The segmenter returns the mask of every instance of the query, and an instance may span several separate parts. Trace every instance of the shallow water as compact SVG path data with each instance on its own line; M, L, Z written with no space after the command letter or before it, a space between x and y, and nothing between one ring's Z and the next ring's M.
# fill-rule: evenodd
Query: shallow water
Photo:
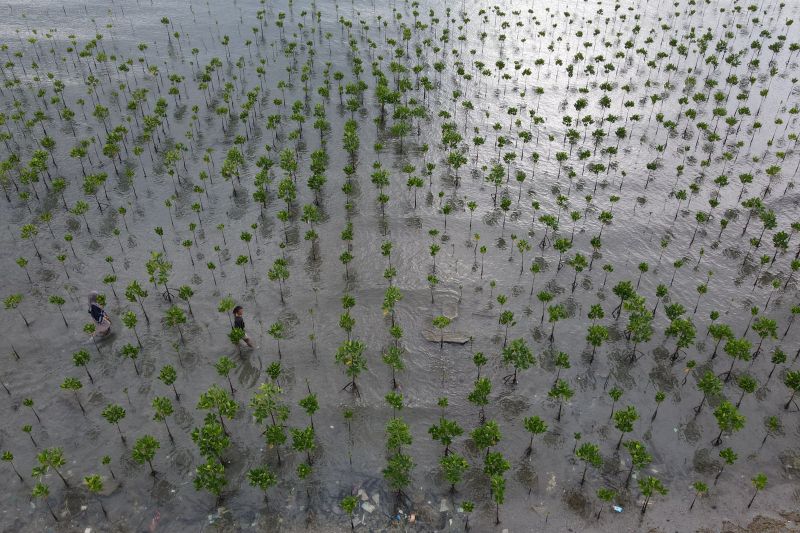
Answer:
M776 59L777 75L766 76L767 49L746 103L765 125L753 136L751 116L726 141L744 143L735 160L725 161L717 143L709 168L701 168L703 142L684 159L677 146L695 146L698 131L681 119L663 154L655 149L666 137L654 114L676 117L684 80L697 52L678 62L678 72L651 71L633 49L607 78L615 87L609 112L621 116L604 145L616 145L613 130L624 122L623 98L635 101L641 122L626 122L630 136L619 143L618 165L598 188L575 154L594 145L581 137L568 162L578 175L570 181L554 156L566 148L560 115L575 116L576 87L588 83L583 71L570 81L554 59L569 60L588 38L574 35L580 20L599 26L614 13L613 3L601 2L605 15L594 14L594 4L574 2L558 10L539 3L531 8L538 19L557 18L551 39L519 38L534 24L524 5L502 7L512 24L505 42L498 41L495 14L481 27L478 2L461 4L472 19L459 43L459 22L446 22L443 4L420 4L420 21L432 7L442 22L413 36L411 47L450 28L450 47L484 62L493 75L468 83L456 78L452 52L441 75L431 68L435 52L425 48L426 73L438 86L424 97L430 119L401 142L372 122L380 114L369 64L382 54L389 81L387 37L402 40L396 20L377 32L394 11L413 22L410 4L320 3L321 32L311 32L311 5L269 5L263 39L246 46L259 2L64 5L48 2L7 4L0 31L11 52L23 49L27 72L13 71L35 88L29 62L37 50L25 41L31 29L57 28L51 43L65 57L69 33L82 45L96 33L103 33L102 48L118 60L92 69L100 80L97 96L110 109L109 125L121 123L108 78L124 83L125 76L105 68L134 57L128 85L149 88L149 109L160 95L168 101L169 126L160 131L160 154L124 157L135 171L133 187L90 147L91 166L109 174L104 212L81 189L81 165L69 156L74 134L49 105L45 127L58 144L50 173L67 177L66 202L87 199L90 235L82 218L65 213L60 199L36 184L40 200L3 202L4 295L19 292L29 329L13 310L0 314L6 358L1 376L9 390L0 442L27 480L21 484L8 468L10 488L0 498L4 531L108 529L98 505L79 485L84 475L109 473L99 460L108 454L117 480L107 479L102 501L117 529L171 531L348 527L337 502L359 488L380 497L373 513L358 512L372 530L388 527L398 508L415 515L417 530L463 529L462 500L476 502L469 522L479 531L495 528L488 479L468 434L479 422L478 409L466 400L476 374L471 354L484 352L493 389L485 417L498 421L503 437L497 448L510 463L499 530L720 529L723 518L744 525L754 516L798 508L796 473L786 466L797 453L797 410L785 411L784 366L741 405L745 429L723 439L740 457L688 514L696 479L712 484L718 468L714 398L694 420L697 369L681 386L688 358L704 369L714 343L705 334L712 309L741 337L753 306L763 309L775 277L785 281L797 242L761 271L761 282L753 286L757 265L742 260L763 226L755 216L742 237L747 212L738 205L740 173L756 176L744 197L760 195L772 163L785 169L764 202L777 216L777 229L766 231L760 254L772 254L771 235L798 219L797 194L787 187L798 157L775 117L797 122L786 110L795 103L796 56L785 46ZM317 252L311 255L299 211L315 197L306 185L310 153L321 145L310 115L303 125L295 211L286 233L276 214L286 206L275 194L282 172L276 163L266 210L251 198L257 159L274 143L265 117L283 113L278 142L270 153L293 147L290 103L304 98L298 71L285 91L286 108L275 106L290 59L278 51L293 35L316 49L307 105L324 102L332 131L325 137L329 158ZM391 258L403 296L394 319L403 327L406 369L397 378L406 404L399 414L411 427L415 468L405 498L397 499L383 479L390 371L379 356L390 344L390 318L381 312L388 260L379 253L384 239L393 242ZM305 456L281 447L282 465L265 443L248 403L278 350L267 329L278 320L286 331L281 344L284 399L292 408L288 426L304 428L309 420L297 403L311 389L319 397L313 470L308 480L299 480L295 470ZM234 187L219 175L225 153L246 127L234 121L225 133L193 79L195 65L226 58L221 36L229 35L231 61L244 57L244 70L225 64L222 82L236 78L236 112L258 83L255 58L263 54L268 65L255 129L247 132L246 163ZM632 366L624 333L628 315L613 319L615 283L639 278L638 263L650 263L637 291L654 307L656 285L671 283L674 261L686 257L669 290L668 302L681 302L697 327L697 340L674 366L668 361L675 344L663 334L669 323L660 302L651 341L637 346L645 354ZM230 376L241 408L230 423L231 445L224 453L226 484L221 501L193 487L195 468L203 462L190 435L206 415L195 402L213 384L229 387L212 365L225 354L238 364ZM731 2L713 2L693 15L668 16L665 2L621 3L628 20L613 19L610 59L632 32L632 13L641 14L637 49L651 28L656 32L648 58L693 27L709 27L718 35L731 19ZM364 63L365 103L356 114L361 142L353 194L342 193L348 156L341 146L346 112L332 80L328 102L316 94L326 61L352 81L352 57L338 17L353 21L352 33ZM659 477L670 492L654 496L645 517L635 482L623 490L629 455L618 451L607 390L615 385L625 391L616 408L634 404L641 415L629 437L643 441L654 460L642 473ZM573 226L556 202L557 193L567 196L570 210L585 211L584 195L595 195L586 217L576 222L573 249L590 258L601 209L614 212L591 270L583 270L572 293L573 270L566 265L557 273L558 253L550 244L542 250L542 213L560 215L559 236L570 236ZM496 135L510 136L508 106L518 106L523 127L531 121L522 110L536 109L546 121L531 142L502 150L524 152L511 166L512 181L500 188L512 201L505 223L480 166L497 162ZM169 287L189 284L195 292L182 337L160 320L169 305L148 280L145 263L162 246L154 227L163 227L167 257L173 264ZM443 449L426 432L440 415L437 398L448 397L447 414L466 430L453 446L472 466L451 494L437 464ZM57 71L80 138L105 134L82 79L89 74L87 59L78 70L72 56ZM367 344L368 369L359 377L359 398L340 389L348 382L333 356L347 334L338 327L344 293L355 297L353 336ZM46 478L59 523L29 498L37 450L19 427L31 423L38 447L63 447L68 490L52 471ZM538 363L520 374L517 385L504 384L499 293L516 318L508 339L525 338ZM750 42L765 28L778 35L799 8L764 5L761 25L741 13L729 49L750 51ZM115 333L94 346L84 333L86 292L104 290ZM453 111L468 152L456 186L440 142L441 110ZM527 267L534 258L548 265L535 279L535 292L547 289L569 309L550 344ZM245 307L248 332L259 348L238 352L227 339L229 323L216 306L228 294ZM181 400L168 420L175 442L153 417L152 398L173 392L156 378L163 364L176 366ZM422 336L434 317L456 303L459 312L449 329L472 336L472 343L440 347ZM754 363L736 362L764 384L776 345L793 359L799 334L793 328L785 338L767 340ZM572 367L561 374L576 392L556 421L557 406L546 397L555 376L552 353L569 353ZM575 433L599 445L605 463L579 487L582 467L571 452ZM162 162L164 148L180 141L189 149L176 167L184 183L170 213L163 202L176 192ZM610 335L589 366L588 309L601 302ZM777 321L780 338L796 302L796 284L775 292L764 314ZM135 338L117 318L128 309L139 315L141 377L118 352ZM147 432L159 439L154 478L130 457L133 441ZM692 242L696 209L707 210L714 178L724 172L730 179L709 222ZM44 258L40 262L18 228L49 209L55 239L41 223L37 244ZM11 147L25 163L42 131L11 124ZM279 476L265 504L262 492L247 485L247 470L266 464ZM437 165L415 202L401 167L408 162L420 172L426 161ZM550 425L528 458L522 417L538 415ZM369 176L378 159L391 176L384 216ZM33 115L36 89L3 89L0 104L9 115L15 98ZM266 271L284 254L291 265L284 303ZM340 261L348 198L355 235L348 275ZM109 402L124 406L126 445L100 413ZM622 515L605 508L598 522L596 490L604 486L618 489ZM144 303L151 323L122 295L131 279L151 291ZM675 85L652 114L646 77L663 82L668 74ZM212 181L201 194L192 192L208 148L213 149ZM434 303L426 279L432 271L429 229L439 229ZM696 180L701 187L676 217L674 192ZM58 388L67 375L82 379L83 416L72 394ZM766 416L780 415L784 431L761 446ZM147 43L146 59L163 73L157 82L138 66L139 42ZM770 482L749 510L751 478L762 471ZM238 234L258 224L245 270L234 261L248 250ZM89 350L93 385L70 357L78 349ZM172 72L185 77L178 102L165 92ZM523 275L511 235L530 241ZM476 105L468 118L451 97L456 89ZM719 214L732 208L738 212L718 242ZM101 281L111 270L104 258L112 255L118 296ZM599 117L598 89L592 81L587 112ZM68 329L47 298L62 294ZM476 160L471 131L476 126L487 139ZM534 69L527 82L512 69L516 58ZM700 104L698 120L714 124L711 104ZM731 362L721 349L712 369L723 373ZM721 61L714 75L723 91L729 66ZM521 193L512 178L515 168L529 172ZM494 65L501 57L513 79L501 80ZM696 289L714 271L695 314ZM26 256L33 284L12 260ZM668 395L651 423L657 389ZM735 403L740 391L731 380L723 394ZM309 47L298 44L297 68L308 58ZM167 41L162 16L181 37ZM474 232L489 251L474 256ZM342 412L349 406L355 412L349 433ZM193 104L199 105L199 126L189 126ZM579 16L568 32L561 11ZM443 224L442 199L456 206ZM22 399L34 398L41 425ZM287 14L283 33L273 25L281 11ZM214 72L214 106L223 105ZM191 238L194 267L181 243ZM216 285L204 264L217 262ZM463 204L470 199L479 203L472 217ZM72 232L75 256L61 237ZM52 60L41 60L40 71L54 71ZM599 151L585 162L609 162ZM662 42L661 15L671 27ZM698 87L709 72L701 60ZM797 39L796 26L789 26L788 43ZM660 240L671 238L659 262ZM614 267L604 287L604 263ZM658 158L659 169L651 173L645 166ZM199 220L190 204L203 202ZM733 72L747 76L747 60ZM735 89L725 107L735 110ZM76 99L86 99L86 120ZM55 256L66 253L66 272ZM529 154L542 154L534 170ZM762 105L758 90L770 87ZM136 120L126 126L138 137ZM545 59L539 73L532 62Z

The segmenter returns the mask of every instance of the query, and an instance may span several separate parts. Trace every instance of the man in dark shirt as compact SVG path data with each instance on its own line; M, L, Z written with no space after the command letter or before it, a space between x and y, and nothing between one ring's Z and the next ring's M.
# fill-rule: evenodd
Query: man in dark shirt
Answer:
M234 327L245 331L245 326L243 318L243 306L237 306L233 309L234 321ZM255 347L248 335L245 333L243 339L247 346L251 348Z

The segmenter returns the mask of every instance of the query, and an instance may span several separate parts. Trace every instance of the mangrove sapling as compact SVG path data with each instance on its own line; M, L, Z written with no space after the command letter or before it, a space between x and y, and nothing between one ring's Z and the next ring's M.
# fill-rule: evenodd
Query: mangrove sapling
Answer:
M549 398L558 402L558 408L557 421L560 421L563 403L568 400L573 396L574 392L565 380L559 379L553 385L548 393Z
M51 515L56 522L59 522L58 518L54 512L48 500L49 492L49 486L39 481L35 484L31 494L31 498L38 498L42 499L45 503Z
M788 410L790 406L793 402L796 394L800 391L800 370L796 371L788 371L784 378L784 384L791 390L791 394L788 400L784 406L784 410Z
M708 486L701 481L695 481L692 485L693 490L694 488L695 493L689 508L689 511L691 511L698 497L707 494L708 490Z
M607 340L609 336L608 328L602 325L596 324L592 324L588 328L586 340L592 347L592 351L590 356L589 365L592 365L595 355L596 349L601 346L603 342Z
M580 482L580 486L584 485L587 470L590 465L594 468L599 468L602 466L603 462L602 458L599 452L599 447L595 444L587 442L578 447L578 448L575 452L576 457L580 460L584 462L584 467Z
M451 492L455 492L455 485L460 482L464 473L469 468L469 464L466 459L457 453L454 452L443 456L440 460L440 465L446 481L450 484L450 488Z
M656 407L653 412L653 416L650 417L650 422L653 422L658 414L658 408L661 407L661 403L668 397L663 391L657 391L655 399L656 401Z
M172 403L168 397L155 397L152 401L152 405L154 412L153 420L164 422L170 441L174 443L174 438L172 435L166 418L173 414L174 410Z
M649 476L638 480L639 489L644 497L645 498L640 513L645 514L650 498L657 493L665 496L668 492L668 488L664 487L661 481L657 478L653 476Z
M126 288L125 293L126 299L130 302L139 304L145 317L147 325L149 323L149 317L146 312L143 305L143 299L148 296L148 292L141 287L137 280L132 280Z
M468 401L474 405L478 406L480 408L479 415L480 422L483 423L485 419L485 407L489 402L489 396L492 388L490 378L479 378L475 381L473 390L468 395Z
M745 421L745 417L739 413L738 409L732 404L726 400L721 403L714 411L714 415L717 421L720 432L712 444L717 447L721 442L723 432L727 432L732 433L740 430L744 427Z
M73 392L77 402L84 416L86 415L85 410L81 402L79 397L78 392L83 386L80 380L70 377L64 379L61 385L61 389Z
M229 435L224 423L224 418L234 419L239 407L236 401L229 397L227 392L216 385L212 385L207 391L201 394L196 408L199 409L213 411L216 415L225 434Z
M571 291L573 294L577 285L577 278L580 272L582 272L588 265L585 256L577 252L574 257L570 258L565 262L574 269L574 277L571 286Z
M495 525L500 524L499 509L500 505L504 503L505 491L505 478L500 474L491 475L490 481L492 498L495 504L496 515L495 518Z
M670 288L673 286L674 280L678 271L685 263L686 259L685 258L683 259L679 259L673 262L673 272L669 286Z
M609 503L613 501L617 494L615 490L604 487L602 487L597 490L596 494L598 498L601 502ZM603 509L603 503L601 503L598 511L596 515L596 519L599 520Z
M402 446L410 446L412 443L412 438L408 424L400 418L392 417L386 425L386 444L388 452L397 453L402 453Z
M757 473L751 480L753 486L755 490L753 495L747 507L749 509L752 505L758 493L766 487L767 483L767 476L762 473Z
M18 257L15 261L18 265L26 274L28 281L32 284L33 282L30 276L28 269L27 270L28 261L27 259L23 257Z
M93 378L88 369L88 364L90 360L90 354L85 350L79 350L73 354L73 362L76 367L83 367L85 370L90 380L90 383L94 383Z
M531 435L529 445L526 449L525 453L526 457L531 455L533 448L533 441L535 436L544 433L548 430L548 426L539 416L534 416L532 417L527 417L523 419L523 425L526 431L528 431Z
M790 311L791 315L789 319L789 322L782 336L782 339L786 337L798 314L800 314L800 305L796 305L791 307ZM800 261L797 262L800 264Z
M66 327L70 327L63 313L62 307L65 303L65 299L58 295L51 295L48 300L49 302L57 307L64 323Z
M361 372L367 369L366 358L363 353L367 346L361 341L346 340L342 343L337 350L335 357L336 363L344 366L346 375L352 380L341 390L349 389L360 397L356 381Z
M513 385L517 384L517 371L523 371L535 365L535 359L531 350L522 338L512 340L510 345L503 348L502 355L504 364L514 366L514 372L502 378L506 383L510 380Z
M529 270L532 276L531 285L530 296L532 296L534 291L535 285L535 279L536 275L542 271L542 265L534 260L530 265Z
M18 477L21 482L24 482L24 478L22 476L17 470L13 462L14 458L13 453L9 451L4 451L0 457L1 461L8 462L14 472Z
M753 319L757 316L759 312L759 308L753 305L750 309L750 317L744 332L742 335L743 339L747 334L748 333L753 322Z
M218 360L214 365L215 370L217 371L218 375L227 379L231 391L231 395L235 395L235 390L232 384L230 376L231 371L237 367L236 363L226 356L221 356Z
M381 358L385 364L391 368L392 390L397 389L398 385L396 379L396 372L404 371L405 365L402 359L403 350L397 346L389 346Z
M634 296L635 295L635 291L631 282L627 280L617 283L612 290L613 294L620 298L620 302L612 311L612 317L618 318L621 313L622 307L626 300Z
M127 311L121 314L121 320L127 329L131 329L134 333L137 340L137 344L141 349L142 344L137 332L136 327L138 322L138 318L134 312L130 311Z
M415 465L412 459L409 455L401 453L394 453L387 461L387 466L382 470L382 474L388 483L390 488L396 492L398 496L403 495L403 489L407 487L411 482L410 475Z
M125 409L118 405L114 404L109 404L102 410L101 414L106 420L108 422L115 425L122 440L123 444L127 441L119 425L120 421L125 418L126 414Z
M233 328L233 320L231 314L232 311L235 306L235 301L231 296L226 296L221 299L218 304L217 308L218 312L226 314L229 319L230 327Z
M570 250L572 246L572 241L568 239L564 238L557 238L553 244L553 248L558 251L559 255L556 272L559 273L563 265L563 254Z
M34 407L34 400L30 398L26 398L24 399L23 400L23 405L30 408L31 410L34 414L38 422L41 424L41 420L37 412Z
M84 477L84 482L87 487L87 489L95 498L100 506L103 513L106 518L108 518L107 512L100 498L100 494L103 490L103 483L100 475L96 474Z
M758 386L757 380L753 377L747 374L743 374L737 377L736 382L737 386L742 390L741 394L736 404L736 407L739 408L745 394L750 394L754 393Z
M612 401L612 406L611 411L609 417L609 421L613 417L615 410L614 412L616 402L623 396L623 391L619 387L615 386L609 390L608 394Z
M21 233L20 235L23 240L29 240L33 246L36 254L41 263L42 261L42 257L38 249L36 242L36 238L38 234L38 229L36 225L32 224L25 224L21 226Z
M146 462L150 468L152 477L157 475L152 463L156 452L160 447L160 442L150 435L145 435L137 439L132 449L132 457L135 462L142 465Z
M722 449L719 453L719 457L724 461L715 477L714 482L714 486L716 486L719 478L722 474L724 470L726 465L733 465L738 458L738 456L730 447Z
M309 394L298 402L299 406L304 410L309 417L310 421L310 426L313 430L314 427L313 416L315 412L319 409L319 405L316 394L312 394L309 387Z
M145 264L149 277L149 281L156 286L160 285L164 287L163 296L168 302L172 303L172 296L169 285L169 278L173 268L173 264L165 259L165 254L158 252L151 252L151 257Z
M751 344L745 337L740 339L731 339L727 341L723 349L727 355L731 356L731 365L729 369L725 374L725 383L727 383L731 377L734 365L737 360L750 361L751 357L750 352Z
M712 360L716 357L719 345L724 340L728 341L735 338L733 331L727 324L721 323L717 324L711 324L708 328L708 332L715 341L714 350L711 355L710 359Z
M439 284L439 279L433 274L427 275L427 279L429 286L431 297L431 302L433 305L434 301L434 295L435 287Z
M140 374L136 361L140 352L140 348L129 343L124 345L121 349L120 354L123 358L130 359L134 367L137 376L140 376Z
M631 462L625 482L626 489L628 486L631 478L635 468L637 471L641 470L647 466L652 462L652 456L647 451L645 447L641 442L634 440L629 440L623 444L630 456Z
M168 308L164 316L164 321L167 326L171 328L175 328L178 330L181 343L185 343L184 337L183 337L181 325L186 323L187 319L186 315L182 309L174 305Z
M224 475L225 471L223 464L217 460L211 459L197 466L195 476L193 482L196 490L205 489L216 497L216 503L219 504L223 488L227 484L227 480Z
M210 272L212 276L212 279L214 283L215 287L217 287L217 283L216 278L214 273L216 269L216 264L213 262L207 262L206 265L207 268Z
M670 321L670 325L666 329L664 334L668 337L675 337L675 349L671 355L670 360L674 365L679 356L680 350L687 348L694 343L696 335L696 328L691 320L678 317Z
M656 289L656 304L652 311L652 315L655 316L659 303L667 296L668 292L668 288L663 284L659 284Z
M115 475L113 471L109 465L110 465L111 461L111 457L107 455L106 455L101 458L101 463L105 466L107 466L112 479L116 479Z
M772 280L771 284L772 288L764 305L762 312L766 312L767 309L772 299L775 294L781 287L780 280L776 278Z
M233 327L229 332L227 336L229 340L236 348L239 355L241 356L241 342L245 339L246 335L245 330L241 328Z
M624 409L618 411L614 413L613 417L616 429L622 432L621 433L620 438L617 444L616 448L618 451L625 433L633 431L633 424L638 418L638 414L636 408L633 406L629 406Z
M450 324L451 320L447 317L443 315L440 315L433 318L432 321L433 326L439 330L440 334L440 350L443 349L444 329Z
M402 300L403 296L400 290L395 286L391 285L385 290L382 308L384 315L390 315L391 319L391 324L394 325L395 321L395 307L397 303Z
M557 372L553 382L553 386L560 379L560 375L561 371L571 368L569 359L569 355L563 352L558 352L555 357L553 363L557 370Z
M347 513L350 522L351 530L353 532L355 527L354 525L353 518L355 511L358 506L358 498L351 495L341 499L340 506L345 513Z
M27 327L31 326L28 321L24 315L18 307L23 299L23 294L11 294L3 300L4 305L6 310L11 310L15 309L19 314Z
M230 445L230 439L225 433L222 427L212 413L208 413L202 426L198 428L194 428L191 434L192 441L198 446L200 454L207 460L215 460L221 463L224 450Z
M112 274L111 275L107 275L103 277L103 283L110 286L114 295L115 299L119 299L115 289L115 284L118 279L116 275Z
M246 273L246 266L249 261L247 256L243 255L239 255L236 259L235 264L242 267L243 276L246 286L248 283L248 279Z
M428 432L432 439L438 442L444 446L444 450L443 455L446 456L450 453L450 446L453 442L455 438L461 436L463 433L463 429L456 421L447 419L442 416L439 420L439 423L433 425L428 428Z
M268 501L268 489L278 483L277 476L266 467L258 468L250 469L247 473L247 478L250 485L259 488L264 494L264 498L265 502Z
M177 378L177 373L175 369L170 365L166 365L162 367L158 376L158 379L167 386L171 386L175 397L176 401L180 402L180 397L176 389L174 384Z
M548 322L552 324L550 333L549 338L550 343L553 344L555 336L555 326L560 320L568 318L567 308L563 304L558 304L556 305L548 306Z
M194 316L190 303L190 299L194 296L194 291L189 285L183 285L178 288L178 297L182 300L186 302L188 311L190 316Z
M752 326L753 330L756 332L760 339L756 349L752 356L755 360L760 353L762 344L766 338L777 339L777 323L775 320L762 316L755 320Z
M70 485L59 470L62 467L66 464L62 448L55 447L57 448L48 448L37 454L38 467L34 467L34 477L39 477L47 472L51 468L55 471L66 487L70 487Z
M517 324L514 320L514 313L509 310L505 310L501 312L499 320L500 325L504 326L505 328L503 344L503 348L505 349L507 342L508 332L508 328Z
M494 421L490 420L483 423L472 431L470 435L477 450L486 449L486 456L488 456L490 448L498 444L501 439L501 435L498 424Z
M759 451L766 442L768 437L783 434L783 427L779 417L773 415L766 418L764 423L766 432L759 448Z
M288 262L282 257L276 259L268 272L268 279L271 281L277 281L279 286L280 298L282 304L285 304L284 293L284 284L289 277Z
M100 347L97 343L97 337L95 337L95 331L98 329L94 322L89 322L83 325L83 332L87 334L92 341L97 352L101 354Z
M313 427L310 426L303 429L291 428L290 433L292 437L292 448L299 453L306 452L307 461L308 465L313 464L311 453L316 447L315 440L315 433Z

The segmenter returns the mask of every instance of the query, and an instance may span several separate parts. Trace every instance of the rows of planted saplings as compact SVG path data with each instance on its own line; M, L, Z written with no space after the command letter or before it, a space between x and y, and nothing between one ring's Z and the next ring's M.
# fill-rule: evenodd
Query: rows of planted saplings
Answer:
M261 428L275 460L247 472L249 483L266 494L280 480L304 479L314 475L316 393L311 390L298 403L309 424L291 425L280 360L285 324L278 320L269 327L277 355L258 390L236 395L231 379L244 331L230 327L231 354L215 360L220 382L198 396L180 391L184 330L195 322L191 303L229 313L235 302L229 296L213 301L222 271L241 271L244 292L266 275L282 305L292 306L289 284L303 285L302 258L343 272L339 348L318 354L312 313L313 355L334 358L348 378L345 389L358 397L366 367L385 364L393 386L385 397L394 414L386 427L386 483L400 494L410 486L415 465L410 428L401 415L406 399L396 388L407 359L402 326L394 317L404 294L395 280L435 291L455 274L452 263L436 264L449 239L448 217L470 244L457 252L474 265L464 284L489 285L503 339L495 354L474 353L476 380L459 398L440 399L441 417L428 434L442 444L441 471L454 491L469 468L482 468L498 522L510 466L498 423L483 416L500 386L513 386L535 363L534 348L550 354L556 372L548 395L554 406L505 430L528 430L532 452L535 437L561 421L562 405L575 396L571 366L594 366L596 354L606 359L612 329L622 330L629 366L653 365L652 347L669 345L668 366L697 388L698 405L680 405L687 417L713 416L719 426L711 437L724 463L714 479L696 480L693 491L703 495L746 450L721 446L723 436L746 428L740 408L758 388L782 381L786 396L768 418L762 443L783 433L782 411L791 411L800 383L796 354L785 340L800 308L785 305L794 295L800 253L790 212L778 210L793 188L797 106L773 106L772 83L788 91L776 99L794 99L796 44L788 39L792 21L781 4L741 7L717 13L714 6L683 2L658 25L631 8L606 12L505 11L498 6L468 12L425 10L416 2L370 20L336 7L336 22L328 24L314 3L301 12L264 7L245 14L254 24L241 58L231 55L232 38L214 31L212 50L201 53L195 38L164 17L166 63L145 43L122 51L112 27L128 21L112 13L108 40L99 33L87 42L42 30L3 45L1 136L7 152L0 165L7 215L18 229L22 283L46 289L46 298L26 297L28 289L6 289L5 306L28 325L27 313L58 313L67 330L82 329L96 344L72 353L77 372L60 383L86 418L103 417L130 447L131 458L151 469L162 445L173 439L170 423L177 402L189 403L206 416L190 433L202 460L194 475L195 487L220 497L227 483L225 454L236 437L228 421L244 409ZM73 323L62 291L65 283L84 283L81 260L102 240L108 266L100 301L126 302L120 320L124 345L112 355L129 359L137 376L144 348L139 335L157 321L177 333L176 358L159 355L158 379L171 394L149 398L152 417L165 428L132 435L125 407L113 402L98 412L86 408L84 386L94 387L93 357L109 357L92 324ZM633 438L640 415L654 419L667 394L657 391L651 413L631 405L616 409L624 394L614 383L607 387L619 440L606 446L575 436L574 455L586 464L579 481L624 447L629 467L615 487L598 487L598 499L613 502L620 493L638 489L644 513L651 496L668 492L656 475L632 476L652 462L645 444ZM356 254L382 253L387 345L368 346L358 335L351 284ZM631 272L602 252L621 218L619 204L666 206L645 226L664 235L650 260ZM424 279L413 279L392 263L391 219L409 211L419 212L428 233L414 244L431 257ZM697 319L703 300L734 281L749 287L755 304L740 325L723 323L718 312ZM48 472L64 478L65 453L58 447L40 448L31 425L24 425L36 455L31 494L50 506ZM520 265L489 274L510 281L529 273L530 290L508 298L484 275L486 259L507 257ZM584 329L589 355L585 361L559 350L558 324ZM617 297L609 306L602 299L573 315L569 308L586 280ZM480 424L470 430L447 416L448 402L466 400L480 410ZM684 266L698 270L708 254L725 277L709 270L696 281L696 297L672 290L676 279L688 284ZM367 224L360 210L372 213L385 240L378 253L355 238ZM220 223L220 207L246 202L253 223ZM115 457L102 457L108 474L86 473L85 486L99 498ZM128 225L153 237L146 256L123 244L137 235ZM512 303L527 296L542 310L524 321ZM480 372L496 356L511 372L503 378ZM442 348L451 319L438 315L431 322ZM471 462L458 451L467 437L483 453ZM60 268L56 282L37 278L36 265ZM148 227L147 211L168 214L169 226ZM340 231L340 243L321 242L322 226ZM538 321L546 336L537 342L522 333ZM701 31L689 22L714 16L718 27ZM758 38L745 46L734 34L734 25ZM341 505L352 517L359 501L348 494ZM22 401L40 425L34 397ZM764 474L752 477L755 493L766 486ZM99 222L114 224L110 235L97 234ZM378 140L370 147L362 144L375 126ZM340 71L332 64L337 51L347 61ZM139 192L157 190L162 206ZM743 258L722 251L747 246ZM289 449L302 459L284 465ZM280 229L274 239L263 228L274 224ZM17 366L27 358L12 346ZM25 394L4 383L9 396ZM342 198L344 216L333 215ZM2 456L15 469L12 451ZM708 337L714 350L698 347ZM85 94L65 82L80 82Z

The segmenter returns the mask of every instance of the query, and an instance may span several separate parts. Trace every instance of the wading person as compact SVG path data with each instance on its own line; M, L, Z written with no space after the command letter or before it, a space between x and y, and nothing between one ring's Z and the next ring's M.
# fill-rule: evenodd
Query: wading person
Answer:
M243 318L243 307L238 305L233 309L234 321L234 327L245 331L245 326ZM249 348L255 348L255 346L247 334L245 334L242 340L246 343Z
M104 337L110 333L112 323L111 322L102 306L98 302L99 292L93 291L88 296L89 312L95 324L95 330L94 335L98 337Z

